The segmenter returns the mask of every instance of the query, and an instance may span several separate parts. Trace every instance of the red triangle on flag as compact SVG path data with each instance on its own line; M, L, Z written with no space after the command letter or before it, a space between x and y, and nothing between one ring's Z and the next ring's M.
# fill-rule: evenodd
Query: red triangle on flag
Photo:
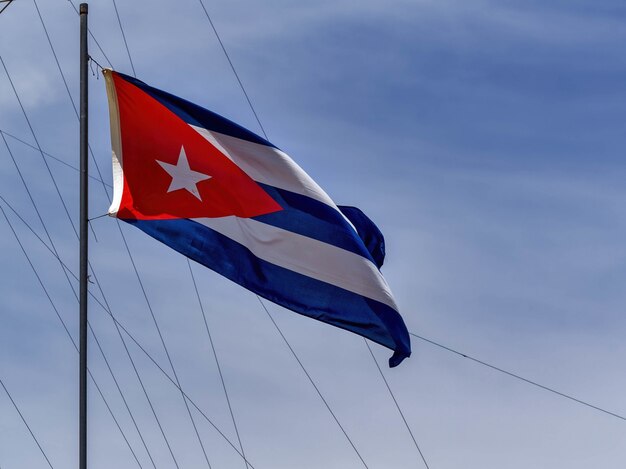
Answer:
M281 206L275 201L253 180L232 161L179 117L144 91L113 73L118 104L121 145L121 159L123 174L123 191L117 217L125 219L164 219L236 216L241 217L253 217L282 210Z

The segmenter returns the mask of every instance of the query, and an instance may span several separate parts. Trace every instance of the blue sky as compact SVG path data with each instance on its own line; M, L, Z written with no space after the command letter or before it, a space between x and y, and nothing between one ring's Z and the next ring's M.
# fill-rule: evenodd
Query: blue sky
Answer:
M410 330L557 389L624 415L625 301L626 167L624 163L626 109L625 6L618 1L378 1L254 2L241 0L206 4L272 142L292 156L338 203L359 206L379 225L387 239L387 260L383 269ZM414 339L413 356L395 370L383 370L432 469L467 467L494 468L622 468L626 459L624 422L539 390ZM256 468L357 468L361 465L253 295L198 265L194 268L247 455ZM77 357L4 219L0 217L0 377L10 390L56 468L75 463ZM371 469L424 467L361 338L272 306L268 306ZM116 1L139 79L201 104L258 132L258 127L197 1ZM235 436L186 265L183 258L129 226L122 226L185 390L232 441ZM0 16L0 50L43 149L71 164L78 164L78 124L32 1L18 0ZM104 217L93 222L92 260L114 313L163 366L167 361L114 221ZM133 346L129 347L182 468L206 466L179 394ZM94 304L90 318L159 468L174 467L111 321ZM38 152L8 137L9 143L63 260L77 270L77 242ZM73 95L77 100L78 20L68 2L37 1ZM92 468L138 467L99 398L91 388L90 452ZM9 216L60 313L75 334L77 305L56 261L15 216ZM0 392L0 468L47 467L6 396ZM132 73L111 1L90 4L91 30L118 71ZM111 183L108 117L103 80L90 77L90 142L106 182ZM91 368L144 467L152 467L96 347L91 348ZM40 234L44 233L4 145L0 142L0 192ZM0 129L35 144L4 72L0 70ZM231 448L196 414L197 421L213 467L245 467ZM77 173L52 160L50 166L74 219L78 213ZM91 189L91 216L104 215L109 205L100 184ZM375 345L374 353L382 364L389 352ZM106 61L92 43L92 55L104 66Z

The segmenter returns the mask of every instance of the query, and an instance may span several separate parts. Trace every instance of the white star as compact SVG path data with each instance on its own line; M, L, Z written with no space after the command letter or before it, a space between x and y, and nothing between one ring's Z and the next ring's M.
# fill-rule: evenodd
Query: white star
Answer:
M178 161L176 165L159 161L155 161L173 178L168 189L167 193L181 189L185 189L201 201L202 201L201 197L197 188L197 183L211 178L211 176L191 170L188 162L184 148L182 145Z

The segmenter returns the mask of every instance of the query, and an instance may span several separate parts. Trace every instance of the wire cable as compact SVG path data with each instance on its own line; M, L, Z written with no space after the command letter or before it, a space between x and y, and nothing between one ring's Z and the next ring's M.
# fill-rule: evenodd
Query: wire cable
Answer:
M132 264L135 274L139 280L140 286L143 292L144 297L148 303L148 306L153 317L154 318L150 304L142 282L140 278L133 259L130 253L125 237L122 237ZM176 467L180 468L171 446L166 436L163 428L158 420L154 408L150 402L150 406L157 421L163 437L164 437L169 452ZM143 390L147 398L148 396L147 391L144 386L142 381L140 379L141 386ZM133 367L138 377L139 376L137 369L133 363ZM117 225L121 233L121 227L118 222ZM112 313L108 310L109 314ZM124 344L125 348L127 346Z
M78 117L77 109L69 91L69 87L67 87L67 83L57 57L53 46L49 36L39 9L37 8L38 13L52 52L54 56L60 73L64 83L66 84L66 88L76 115ZM14 91L26 119L28 123L36 143L37 143L37 147L43 157L44 156L35 133L31 125L27 115L19 97L19 95L13 84L12 80L4 62L2 62L3 65ZM76 236L78 237L74 224L70 216L63 198L59 191L55 179L50 170L44 157L44 162L48 168L48 171L53 183L57 188L57 192L62 203L65 208L68 218ZM147 393L139 376L138 377L139 379L147 399L153 412L158 425L166 441L167 445L171 452L171 449L170 445L160 423ZM136 429L154 467L154 460L137 425L135 420L131 412L131 419L135 425ZM92 150L89 148L93 160L95 164L106 194L108 195L100 170ZM97 283L101 293L105 299L104 294L91 263L89 263L89 268ZM120 387L118 385L118 390L122 395L122 399L126 404L126 400ZM100 347L100 350L107 364L109 363L103 351ZM76 293L73 286L70 281L70 285L76 297ZM178 467L178 465L172 452L172 457L174 458L176 466ZM113 380L117 382L116 377L112 374ZM55 248L56 257L59 258L58 254ZM113 372L109 365L109 371L113 374ZM133 367L137 373L137 371L133 362ZM127 405L127 409L130 413L130 409ZM64 269L64 273L67 277L67 274ZM51 238L50 240L51 244L53 244ZM91 231L93 232L93 226ZM95 238L95 231L94 233L93 233Z
M155 462L129 406L125 396L115 376L107 358L95 334L92 329L92 334L101 352L108 369L113 379L123 401L126 409L154 468L156 469ZM74 100L72 96L64 74L43 18L37 4L36 0L33 0L42 26L62 80L64 84L74 112L77 119L79 119L79 114ZM157 422L158 426L162 429L158 417L146 392L140 377L130 356L131 363L137 374L137 376ZM99 289L100 293L108 307L108 303L97 276L90 263L89 267ZM105 186L99 166L92 149L88 144L90 154L98 172L100 182ZM90 222L94 239L96 236ZM163 433L167 445L170 446L164 433ZM105 187L104 189L108 198L108 192ZM121 340L123 338L118 330ZM70 165L73 169L77 169Z
M133 74L133 76L136 76L136 73L132 58L129 49L128 43L124 31L117 6L115 0L112 0L112 1L117 19L120 29L127 54L131 67Z
M76 105L70 91L69 86L65 77L63 73L55 50L54 49L50 36L46 27L38 5L37 0L33 0L34 5L41 23L49 45L51 49L55 61L58 69L61 75L64 85L72 104L72 106L76 114L77 118L79 118Z
M158 426L161 433L169 450L171 455L175 462L175 464L178 468L178 464L172 450L169 440L166 435L162 425L152 402L137 368L124 341L123 337L119 329L118 332L126 350L128 357L131 362L131 365L136 375L146 399ZM154 460L149 451L145 443L145 441L134 418L131 413L131 419L135 427L144 446L154 467ZM41 150L25 141L15 136L1 130L0 131L2 135L3 140L5 134L11 137L25 145L36 150ZM75 170L75 171L79 171L77 168L65 162L59 158L53 156L48 153L42 151L42 155L43 154ZM101 295L106 303L106 297L105 297L97 277L92 268L92 273L100 290ZM122 398L127 408L127 409L130 414L130 408L127 406L125 397L122 394ZM105 186L107 185L102 179L91 177L100 182ZM122 392L119 386L115 377L113 377L114 382L115 381L119 391ZM54 252L56 258L60 260L58 253ZM5 139L5 143L10 153L11 151ZM107 196L110 199L108 192L105 187L105 192ZM126 245L126 241L122 232L122 238ZM52 247L54 245L48 234ZM40 216L38 209L36 209L38 214L41 220L41 214ZM17 168L17 164L15 160L11 154L11 156L15 162ZM206 453L203 448L204 455L206 459ZM47 234L47 231L44 224L44 229ZM107 362L108 367L108 361L105 357L105 362ZM28 193L31 198L30 193L27 188ZM112 371L109 366L109 371L113 372ZM7 203L6 200L3 199L4 202ZM141 279L139 276L139 280L141 283ZM194 421L194 423L194 429L196 426ZM74 296L76 293L74 290ZM96 167L98 167L97 164L96 162ZM190 414L188 407L187 409ZM22 177L20 172L20 177ZM42 225L44 220L42 220ZM64 268L64 273L66 274ZM104 352L101 350L102 354ZM44 241L40 239L40 241ZM196 432L197 434L197 427ZM92 155L93 158L93 152ZM18 170L19 173L19 167ZM118 224L119 227L119 221ZM121 227L120 230L121 233ZM209 465L210 468L210 462Z
M179 388L181 387L180 382L160 328L147 294L128 244L126 238L122 237L127 252L144 298L158 334L160 340L173 373L173 375ZM212 468L194 419L184 394L181 393L184 403L203 453L209 468ZM122 229L118 221L118 227L121 233ZM175 464L178 468L179 466L175 459Z
M3 208L0 205L0 209L25 257L54 311L73 346L78 354L79 349L59 311L52 299L31 259L26 250ZM141 464L120 425L111 408L103 394L100 387L93 376L90 370L87 371L92 381L103 401L133 456L139 467L142 469ZM53 250L49 248L48 249L55 255ZM39 237L37 238L43 242L43 240Z
M252 464L227 437L213 422L206 414L189 396L169 374L164 369L134 337L114 316L112 316L113 320L117 323L124 332L131 340L144 354L161 372L184 396L188 401L200 414L218 433L231 447L238 455L244 459L251 469L255 469Z
M110 317L121 330L157 368L184 396L189 402L239 456L245 459L250 468L255 469L250 461L244 457L240 451L206 414L177 383L152 356L130 332L96 296L90 290L88 293L94 302L99 305L104 312ZM28 223L1 194L0 199L18 218L51 254L56 257L55 253ZM74 279L78 282L78 276L66 265L59 259L58 260ZM78 349L66 326L61 317L60 319L77 351ZM40 283L47 294L47 291L43 285L43 282ZM1 206L0 210L4 213ZM98 390L99 388L94 381ZM7 220L11 226L11 222Z
M386 386L389 393L392 398L395 405L414 444L426 468L429 469L429 466L419 445L410 427L398 402L383 372L372 350L370 345L364 337L363 339L375 364Z
M142 433L139 428L138 424L132 412L125 396L106 356L98 338L90 323L88 321L88 327L97 346L100 351L108 370L121 397L125 407L130 417L134 427L138 434L138 435L154 469L156 469L156 465L153 457L149 449Z
M151 399L145 386L142 378L129 350L125 340L116 321L112 321L114 325L133 370L154 418L158 428L173 459L176 466L178 467L177 461L173 453L171 445L162 425ZM104 304L99 302L100 306L105 309L108 314L113 317L110 306L99 281L96 276L95 278L96 284L100 291L104 302ZM156 469L156 464L141 434L137 425L133 420L137 430L147 452L153 466Z
M626 417L602 408L549 387L523 377L457 351L451 348L413 333L409 333L419 339L480 364L544 390L555 394L588 407L612 416L625 421ZM202 0L198 0L200 3L211 26L224 53L235 76L262 131L266 139L268 139L267 135L263 127L244 87L224 45ZM267 310L261 299L257 296L263 307Z
M411 332L410 335L456 355L470 360L476 363L519 380L526 383L552 393L556 395L610 416L626 421L626 417L617 413L589 403L539 383L523 377L519 375L470 356L464 353L442 344ZM90 291L92 298L111 318L115 323L174 386L181 391L189 402L202 416L220 435L247 463L252 468L254 468L241 452L211 420L189 396L184 392L161 366L139 342L134 337ZM56 257L54 252L45 242L6 200L1 194L0 200L5 203L8 207L36 237L52 255ZM77 276L63 263L64 268L69 271L73 278L77 280Z
M59 188L48 164L35 133L15 86L4 61L0 54L0 62L4 69L14 93L24 116L36 144L37 148L41 155L43 161L52 180L57 193L61 201L66 214L77 237L78 233L68 209L62 196Z
M131 363L139 381L143 391L155 418L162 434L170 451L171 455L174 460L176 466L178 467L178 464L172 450L166 435L156 413L156 412L143 383L136 367L132 360L131 356L129 354L129 359L131 359ZM38 8L37 7L37 11L47 36L51 49L56 61L64 83L65 83L67 91L75 111L76 112L75 104L69 92L69 88L67 86L67 82L60 66L55 52L46 28ZM185 401L185 406L192 422L193 427L203 452L204 456L209 468L211 467L204 445L201 439L196 425L188 405ZM90 147L91 156L94 160L97 169L100 176L100 178L91 178L98 180L103 184L104 190L110 201L110 197L107 189L106 188L107 184L103 181L99 167L92 152ZM147 447L135 420L131 414L131 419L135 425L136 429L145 448L149 455L150 459L154 466L154 461ZM38 149L44 156L44 153L41 149L40 147L34 147L25 141L14 136L10 135L12 137L24 144L32 148ZM157 327L158 332L161 339L163 342L163 338L155 317L150 304L148 304L151 313ZM79 170L71 165L51 155L45 153L48 156L75 170ZM131 257L131 261L134 269L145 295L145 291L140 277L133 261ZM125 237L122 231L118 220L118 227L128 251L129 256L131 256ZM93 270L92 266L90 264L90 268L98 284L101 293L106 302L106 299ZM115 378L113 378L120 393L122 392ZM171 364L171 359L169 353L166 348L166 354ZM107 361L105 357L105 362L107 362L108 369L112 372L111 368L108 364L108 359ZM175 375L178 380L178 378L174 368L172 363L172 368ZM126 400L122 395L122 397L126 406ZM4 139L4 132L0 131L3 137ZM123 339L118 329L118 332L123 341ZM149 303L147 296L145 296L146 300ZM126 409L130 412L128 405ZM58 258L58 254L55 256ZM53 241L50 239L51 243ZM76 295L75 290L74 293ZM163 344L165 346L164 341Z
M46 26L42 15L37 4L36 0L33 0L38 15L44 31L59 72L69 98L77 120L80 120L79 113L75 102L68 85L67 80L61 66L57 55ZM93 151L89 143L88 144L88 149L97 171L98 173L99 179L104 185L103 177ZM90 224L94 237L97 240L95 233Z
M88 27L88 31L89 35L94 42L98 48L100 52L105 59L108 64L111 68L114 68L113 65L95 37L91 31ZM68 2L71 6L77 15L81 15L78 9L75 5L72 0L68 0Z
M282 338L285 343L298 363L324 404L356 454L365 468L369 468L368 467L360 453L333 411L323 395L307 370L291 345L259 296L255 295Z
M38 151L37 147L18 137L10 133L3 129L0 129L0 134L10 138L30 148ZM45 151L43 153L46 157L55 161L79 173L80 169L68 163L62 159L55 156ZM94 176L89 175L90 179L98 182L103 183L107 186L112 188L112 186L104 182L100 179Z
M617 413L589 403L539 383L523 377L519 375L470 356L464 353L425 337L409 332L409 334L423 341L459 356L470 360L476 363L519 380L531 385L590 408L616 418L626 421L626 417ZM7 206L37 238L51 253L52 255L56 257L55 253L21 216L8 202L1 194L0 200L6 204ZM68 270L71 276L76 280L78 279L65 264L62 263L63 267ZM106 311L105 306L94 296L90 293L95 301ZM151 356L149 358L156 364L156 362ZM132 338L129 332L123 331ZM141 347L139 343L135 343Z
M13 0L0 0L0 3L4 4L0 9L0 13L1 13L11 4Z
M214 33L224 54L237 81L253 114L263 134L267 140L268 138L265 130L251 101L251 100L239 76L219 34L204 4L203 0L198 0Z
M144 291L144 295L147 301L147 296L145 296L145 291L143 288L142 282L133 260L124 234L119 223L119 220L116 220L121 236L123 240L132 263L136 274L139 281ZM92 153L92 157L97 169L100 176L100 181L104 190L105 194L110 201L111 199L107 186L112 187L105 183L102 177L97 161L94 157L93 153L90 147L90 152ZM204 454L208 464L210 468L210 466L203 444L201 440L194 420L188 407L187 402L184 403L187 409L195 431L198 438ZM114 5L118 19L118 20L122 33L129 58L133 70L133 74L135 74L135 70L134 67L128 46L123 29L119 16L119 13L115 4ZM239 454L243 458L247 465L252 466L243 454L239 452L218 428L209 420L209 422L226 440ZM112 67L111 61L109 60L107 56L104 52L94 35L89 30L89 33L92 38L111 67ZM96 300L111 316L118 326L118 324L110 311L111 310L106 310L105 306L98 300ZM179 383L177 383L177 386L183 395L183 399L187 397L182 390ZM199 412L207 419L206 415L194 404L190 401ZM77 14L78 10L71 0L69 2ZM104 294L100 288L100 290L106 303L106 297L104 297ZM175 370L172 364L172 370L176 376ZM169 355L166 348L166 352L169 360ZM153 360L157 366L159 365ZM94 295L90 293L91 297ZM22 142L28 145L28 143ZM99 286L99 282L95 282L98 284ZM60 72L62 70L59 68ZM71 165L67 165L71 167ZM44 241L40 239L40 241ZM159 333L160 335L160 330ZM160 370L163 371L165 370ZM52 44L51 45L52 48Z
M7 142L3 132L0 132L1 135L9 154L18 173L20 179L27 193L33 207L36 213L49 241L55 256L61 264L61 267L65 277L76 300L78 301L78 297L74 286L69 278L66 270L54 243L30 190L10 147ZM95 335L94 331L92 329L92 333L98 345L99 349L115 383L116 383L121 394L121 389L117 383L117 380L110 366L105 353ZM129 408L127 405L127 409L130 414L132 420L135 421ZM126 400L122 393L122 399L126 405ZM140 432L140 437L143 442L143 438Z
M55 469L50 461L50 460L39 441L32 430L14 399L1 378L0 379L0 384L4 390L8 397L27 429L46 461L50 468Z
M124 235L118 219L116 219L117 225L137 279L148 309L152 318L160 340L173 373L173 375L179 388L181 387L178 375L162 333L146 291L134 260L128 243ZM185 407L205 460L209 469L211 469L211 464L191 410L184 394L181 394ZM134 76L136 76L136 74L131 55L115 0L112 0L123 39Z
M166 444L168 448L176 466L176 467L180 467L179 466L168 439L159 420L155 410L145 388L136 368L136 367L133 362L133 368L135 371L140 382L143 391L149 403L150 407L157 422L157 424L166 442ZM46 230L45 225L37 208L35 208L39 216L45 231L46 231L47 234L47 228ZM125 238L122 232L122 237L127 248L130 257L130 251L128 248ZM60 257L56 251L56 248L54 248L54 252L55 256L60 262ZM65 203L60 193L60 192L57 191L62 202L65 207L66 207ZM37 144L37 148L43 156L43 152L39 144ZM94 272L92 267L90 263L90 268L92 273L97 280L97 277ZM30 196L30 191L27 189L29 195L34 206L36 207L34 200L32 200L32 196ZM20 104L21 106L21 101L19 100L19 96L17 93L17 91L13 88ZM56 187L58 188L54 179L51 172L50 171L50 175ZM9 76L9 80L11 80L10 76L8 72L5 65L5 70L7 73L8 78ZM33 136L37 142L36 137L32 128L31 126L31 131L33 132ZM48 234L49 239L52 246L54 246L54 244ZM77 295L76 294L75 290L71 284L75 297ZM24 110L22 106L22 109L26 118L28 119ZM10 153L11 153L7 143L5 139L5 144L7 144L7 148L8 148ZM121 233L121 228L119 225L119 221L118 223L118 227ZM131 261L133 264L133 268L134 266L134 262L131 257ZM22 180L27 188L26 184L22 177ZM69 214L66 209L66 212L69 218ZM153 459L150 455L150 458L153 462L154 463ZM136 268L135 269L135 271L138 276L138 274ZM141 280L139 276L138 278L141 284ZM187 404L186 404L189 414L190 414ZM2 138L4 139L4 134L2 134ZM77 234L74 227L75 234L78 235ZM65 268L64 271L65 275L67 275L65 271ZM70 218L70 223L71 221L71 216ZM143 284L142 286L142 291L143 289ZM4 62L2 62L3 64L4 66ZM21 178L21 174L20 172L20 176ZM98 284L99 286L99 282L97 282ZM101 292L103 294L102 289ZM195 428L195 424L194 422L194 426ZM142 441L144 441L142 437ZM1 61L1 56L0 59ZM19 168L18 171L19 173ZM108 191L107 194L108 196ZM5 202L6 204L6 199ZM144 293L145 295L145 290ZM147 295L146 298L147 300ZM147 446L146 449L147 451Z
M216 363L219 375L226 399L229 411L236 435L238 443L246 465L248 469L248 463L245 457L245 452L242 443L229 396L220 364L208 323L206 315L192 268L189 258L187 258L187 262L196 295L209 341Z
M360 453L342 425L319 389L299 358L295 351L262 301L260 296L256 295L258 300L284 341L298 363L337 424L362 463L366 468L368 467ZM212 29L226 58L252 112L263 134L267 141L268 137L249 96L221 38L203 1L198 0Z
M37 148L41 154L49 174L56 189L59 197L74 231L75 235L78 237L74 224L68 211L64 200L59 190L55 179L50 169L44 156L44 153L39 143L33 128L22 104L16 89L13 85L13 82L4 62L2 61L3 66L11 84L14 92L26 119L34 139L37 144ZM28 193L32 203L46 233L56 256L60 262L60 257L49 234L44 222L25 181L22 175L3 134L2 137L14 163L22 181ZM111 374L114 381L117 383L117 380L112 370L108 364L108 360L103 350L100 346L100 350ZM59 70L65 84L66 82L65 78L58 62L54 48L51 42L49 42L52 51L59 66ZM138 427L136 425L136 428L152 462L154 463L153 459L140 432ZM67 272L63 269L64 274L73 292L74 296L78 299L75 289L67 276ZM50 41L50 38L38 8L37 9L39 16L49 41ZM71 98L71 93L69 93L69 88L67 88L74 110L76 111L74 102ZM90 263L89 266L94 277L94 278L98 279ZM119 386L118 389L122 394L122 398L126 405L126 400ZM135 420L131 412L131 419L135 424ZM133 454L137 460L137 458L131 447ZM130 409L127 405L127 409L130 414ZM92 334L95 334L92 329ZM102 290L99 291L103 294ZM92 156L93 158L93 151Z
M31 192L11 149L3 133L0 132L0 134L10 157L15 167L19 177L26 191L32 205L48 239L52 248L56 255L56 257L60 259L58 252L44 221ZM66 278L69 283L75 298L78 299L77 294L65 272L64 273Z
M626 421L626 416L621 415L592 404L539 383L521 376L515 373L506 370L458 351L452 348L432 340L411 332L409 332L410 335L430 344L486 367L509 376L526 383L554 394L587 407L619 419Z

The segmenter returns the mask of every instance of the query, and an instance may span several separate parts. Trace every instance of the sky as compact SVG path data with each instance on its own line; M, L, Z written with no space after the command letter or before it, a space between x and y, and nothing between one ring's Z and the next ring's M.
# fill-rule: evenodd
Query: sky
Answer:
M626 129L626 58L624 54L626 7L622 1L560 0L404 0L232 1L205 2L271 142L286 152L316 180L338 204L359 206L386 234L387 256L383 269L409 331L620 415L626 415L625 337L626 223ZM385 366L390 351L373 343L372 349L430 468L623 468L626 461L626 423L413 338L413 355L394 370ZM256 469L364 467L253 294L196 264L192 265L246 456ZM0 376L55 468L77 465L78 356L4 217L0 217ZM36 135L32 134L4 70L0 70L0 126L62 260L76 273L78 265L78 243L40 153L14 136L74 167L78 165L78 122L32 0L16 0L0 17L0 51ZM362 338L266 303L269 310L370 469L426 468ZM116 1L137 78L220 113L256 132L261 132L198 1ZM185 392L235 447L238 443L185 259L127 224L122 229ZM90 468L176 467L111 319L92 301L90 320L154 461L153 466L92 337L90 341L90 368L138 459L137 464L94 385L90 384ZM113 313L166 371L169 364L115 221L107 216L92 221L91 260ZM179 392L133 343L127 345L180 467L208 467ZM57 261L18 217L0 202L62 319L76 337L79 307ZM78 101L78 18L69 1L36 0L74 101ZM0 469L49 467L6 394L0 388ZM90 41L93 59L124 73L133 73L112 0L90 3L90 28L107 57ZM90 144L106 185L111 184L109 124L104 84L94 64L90 80ZM48 240L4 142L0 142L0 194L43 239ZM196 410L191 410L212 468L246 468L241 458ZM79 216L77 171L51 158L46 159L74 224ZM90 217L106 214L109 202L100 182L91 181Z

